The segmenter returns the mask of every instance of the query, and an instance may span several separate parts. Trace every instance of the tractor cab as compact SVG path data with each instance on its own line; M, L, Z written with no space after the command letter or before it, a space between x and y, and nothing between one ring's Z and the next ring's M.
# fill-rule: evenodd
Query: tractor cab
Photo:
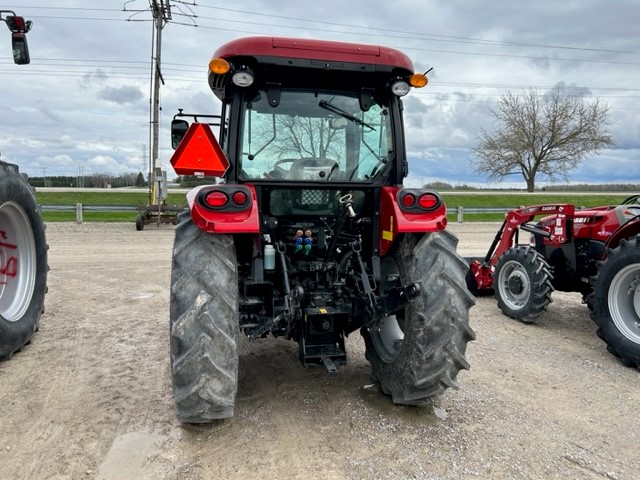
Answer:
M411 85L422 86L426 84L426 76L413 73L413 67L409 59L398 51L382 47L369 47L333 42L271 38L248 38L231 42L218 49L210 63L209 84L223 105L219 141L231 162L230 169L225 175L227 181L268 184L274 182L283 183L352 184L400 184L407 172L401 114L401 96L409 92ZM185 122L174 123L172 135L179 138Z

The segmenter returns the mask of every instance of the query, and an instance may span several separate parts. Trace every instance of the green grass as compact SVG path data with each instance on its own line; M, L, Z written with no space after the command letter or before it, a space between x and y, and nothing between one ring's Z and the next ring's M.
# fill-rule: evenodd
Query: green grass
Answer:
M447 208L456 208L460 205L466 209L473 208L498 208L511 209L526 206L563 203L572 204L579 208L586 207L593 207L619 204L628 197L628 195L596 194L581 195L571 194L551 194L547 195L531 194L488 194L480 192L476 194L463 195L442 193ZM475 213L464 211L464 222L487 222L491 221L500 222L504 220L504 213L493 213L489 212ZM458 217L455 213L447 216L449 222L456 222Z
M591 195L561 194L540 195L536 194L486 194L479 192L476 194L460 195L443 193L442 195L448 207L453 207L462 206L466 208L516 208L520 206L526 206L555 203L564 203L573 204L579 207L590 207L620 204L628 195L596 194Z
M74 206L79 203L83 205L108 206L119 206L136 207L148 205L149 198L147 193L139 192L97 190L93 192L44 192L36 191L37 202L41 205L51 205ZM137 212L93 212L83 211L83 222L135 222ZM76 211L61 212L50 211L45 211L41 214L46 222L76 222ZM165 202L170 205L184 205L186 201L184 193L170 193Z
M568 194L552 194L546 195L521 193L515 194L487 194L479 191L475 194L463 194L443 193L443 197L447 206L452 209L462 205L465 209L474 208L501 208L508 209L540 204L559 203L570 203L580 207L589 207L620 204L628 195L602 194L598 193L585 195ZM37 202L42 205L62 205L73 206L79 203L86 205L117 206L144 206L148 204L148 194L141 192L133 192L106 190L97 190L93 192L36 192ZM90 212L84 211L83 220L87 222L134 222L138 212ZM464 212L464 221L502 221L504 213L476 213ZM44 221L59 222L76 220L75 211L65 212L54 212L48 211L43 213ZM170 193L166 201L168 205L182 205L186 202L184 193ZM448 218L449 222L457 221L457 214L449 214Z
M45 192L36 191L36 197L39 204L44 205L75 205L79 203L86 205L121 206L143 206L148 204L149 198L147 193L98 190L95 192ZM185 193L170 193L166 199L166 203L180 205L185 203Z
M138 212L83 212L83 222L129 222L134 223ZM71 212L63 212L47 211L42 213L43 219L47 222L76 222L76 215L75 211Z

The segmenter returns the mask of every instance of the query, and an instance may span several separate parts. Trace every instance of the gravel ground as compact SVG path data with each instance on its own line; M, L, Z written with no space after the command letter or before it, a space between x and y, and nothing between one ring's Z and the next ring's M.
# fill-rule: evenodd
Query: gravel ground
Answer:
M349 363L332 379L320 370L305 370L297 360L297 344L279 339L242 343L236 417L215 425L196 427L181 426L174 417L168 358L168 295L173 232L171 226L151 227L136 233L132 224L64 224L48 225L51 269L45 316L33 342L8 362L0 363L0 479L248 479L343 479L386 478L408 479L513 478L634 479L640 477L640 460L637 454L640 426L635 413L640 395L640 372L621 366L600 341L579 295L556 293L548 312L534 325L523 325L501 315L492 297L479 298L470 315L478 339L466 349L472 370L460 373L460 390L448 392L437 409L395 406L372 385L360 335L348 337ZM498 227L496 223L451 224L450 229L460 237L459 252L464 256L484 255Z

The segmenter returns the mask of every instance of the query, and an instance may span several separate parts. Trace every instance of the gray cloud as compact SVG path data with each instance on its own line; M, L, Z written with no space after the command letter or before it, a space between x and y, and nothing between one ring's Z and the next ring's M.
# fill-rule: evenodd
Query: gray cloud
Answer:
M57 112L50 110L52 109L42 107L37 109L44 115L44 116L57 123L62 123L62 116Z
M106 72L99 68L94 71L84 74L81 79L81 86L84 88L89 88L95 84L103 84L109 78Z
M136 102L143 98L144 95L138 87L130 86L122 86L120 87L106 87L98 93L98 98L120 104L131 104Z

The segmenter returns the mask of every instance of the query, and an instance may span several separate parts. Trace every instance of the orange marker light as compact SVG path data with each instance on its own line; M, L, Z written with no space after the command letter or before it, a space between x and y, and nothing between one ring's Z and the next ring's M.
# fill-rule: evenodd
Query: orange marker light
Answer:
M229 72L231 67L229 63L225 59L221 58L213 58L209 63L209 68L212 73L221 75Z
M427 85L428 81L428 77L425 74L421 73L414 73L409 79L409 81L410 85L416 88L421 88Z

